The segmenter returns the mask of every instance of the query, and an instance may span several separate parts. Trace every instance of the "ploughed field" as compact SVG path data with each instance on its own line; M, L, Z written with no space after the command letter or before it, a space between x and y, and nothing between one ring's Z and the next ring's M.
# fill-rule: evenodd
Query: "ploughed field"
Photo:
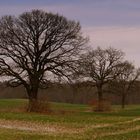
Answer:
M87 105L65 104L66 103L50 103L49 105L52 111L48 114L33 113L29 113L24 110L27 104L27 100L13 99L1 99L0 102L0 140L140 140L140 105L132 105L126 106L126 110L121 110L120 106L113 106L111 112L106 112L102 113L92 112L90 107Z

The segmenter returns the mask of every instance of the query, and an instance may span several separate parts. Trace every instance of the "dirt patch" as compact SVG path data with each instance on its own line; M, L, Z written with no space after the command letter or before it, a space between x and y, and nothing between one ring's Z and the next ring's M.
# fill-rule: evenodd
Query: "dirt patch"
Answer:
M124 134L128 133L133 131L140 130L140 126L135 126L137 127L126 129L128 130L122 130L118 132L107 133L105 134L101 134L100 137L109 136L117 135Z
M121 130L117 132L112 132L100 134L99 136L97 136L95 134L94 139L96 139L98 137L112 136L115 135L125 134L133 131L140 130L140 126L135 126L137 127L127 128L125 130ZM92 128L98 128L109 127L113 126L117 124L125 124L123 125L131 123L138 121L140 121L140 118L135 118L135 119L128 121L120 122L112 124L100 125L98 127L98 125Z
M34 132L42 134L58 134L63 133L70 134L83 133L89 130L89 129L109 127L113 126L117 124L125 124L135 122L140 120L140 118L135 118L135 119L128 121L120 122L112 124L100 124L88 126L84 126L83 128L69 128L58 123L58 124L43 123L35 122L24 121L14 120L10 120L0 119L0 128L10 129L14 129L23 131ZM117 135L127 133L135 130L139 130L140 128L140 126L138 126L133 128L129 128L126 130L122 130L117 132L107 133L101 134L100 137L112 135ZM96 135L95 138L97 137Z
M0 128L13 129L21 130L26 131L41 133L42 134L49 133L49 134L53 133L57 134L58 133L79 133L79 129L76 129L72 128L72 129L57 125L46 124L44 124L33 122L22 121L12 120L7 120L1 119L0 122Z

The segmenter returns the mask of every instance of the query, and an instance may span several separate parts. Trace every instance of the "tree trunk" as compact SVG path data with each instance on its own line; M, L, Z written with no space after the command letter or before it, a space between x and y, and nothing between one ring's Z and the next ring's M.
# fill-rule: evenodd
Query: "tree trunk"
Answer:
M103 111L103 106L102 105L103 99L102 86L103 85L98 85L97 88L98 96L98 100L97 111Z
M38 96L37 98L38 93L38 89L37 88L33 88L35 89L28 90L29 102L27 110L29 112L36 112L36 111L38 104Z

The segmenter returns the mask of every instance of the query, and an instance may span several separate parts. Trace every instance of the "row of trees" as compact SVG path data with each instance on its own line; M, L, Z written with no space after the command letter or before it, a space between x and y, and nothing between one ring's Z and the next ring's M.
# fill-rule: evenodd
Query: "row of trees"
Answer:
M118 91L122 96L122 108L124 108L125 102L126 97L128 93L132 87L135 83L136 80L138 80L140 73L140 68L136 69L133 64L125 60L124 59L124 54L122 51L111 48L103 49L102 50L99 46L97 49L90 51L87 53L81 56L79 60L79 67L78 71L83 78L87 77L86 78L94 82L97 89L98 97L98 111L102 111L102 102L104 98L103 97L103 87L104 89L105 85L108 85L109 89L113 90L115 90L110 92L114 92Z
M119 83L124 81L126 87L124 91L124 97L134 81L138 78L139 74L139 70L136 70L133 65L129 62L124 60L124 52L111 48L104 49L98 48L94 50L86 51L89 50L87 46L88 39L82 36L80 23L70 20L69 20L64 17L57 14L48 13L40 10L34 10L30 12L26 12L22 14L18 17L10 16L5 16L0 19L0 70L1 76L7 80L9 86L16 87L22 85L24 86L28 95L29 100L29 104L28 111L34 111L34 103L36 103L38 99L38 92L39 88L47 88L48 81L53 81L57 80L61 81L66 79L72 82L76 82L77 79L84 80L92 80L97 88L98 92L98 99L100 103L103 98L103 92L102 90L104 85L114 80ZM98 110L102 110L99 103Z

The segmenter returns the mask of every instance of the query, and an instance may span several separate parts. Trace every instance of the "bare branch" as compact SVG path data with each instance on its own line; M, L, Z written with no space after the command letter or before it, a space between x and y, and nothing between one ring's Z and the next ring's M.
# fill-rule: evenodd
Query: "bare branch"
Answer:
M30 98L36 98L38 95L30 95L33 93L37 94L38 88L43 87L48 79L46 75L49 71L54 75L59 75L66 77L70 74L70 68L72 71L72 64L77 58L83 48L84 44L87 42L87 38L84 38L81 33L81 27L79 23L71 20L68 20L64 17L57 14L48 13L40 10L34 10L30 12L26 12L22 14L18 17L10 16L5 16L0 19L0 71L6 76L11 77L11 81L9 81L9 85L13 86L17 86L23 84L25 87Z

